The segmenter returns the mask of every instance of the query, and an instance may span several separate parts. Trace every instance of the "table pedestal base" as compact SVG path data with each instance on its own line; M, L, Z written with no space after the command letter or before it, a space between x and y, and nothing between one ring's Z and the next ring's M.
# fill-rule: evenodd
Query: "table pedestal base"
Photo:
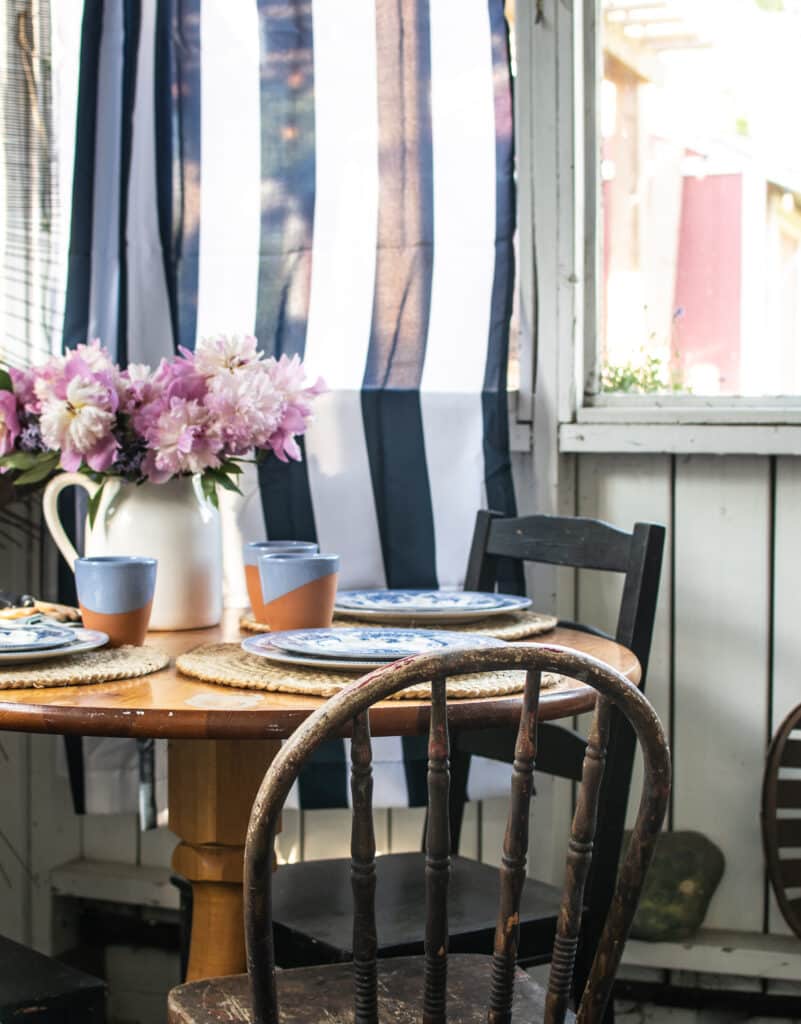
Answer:
M172 868L192 883L193 915L187 976L191 980L245 972L245 958L242 887L244 840L252 803L267 767L279 749L279 741L251 741L175 740L169 742L169 791L170 827L182 840L173 853Z

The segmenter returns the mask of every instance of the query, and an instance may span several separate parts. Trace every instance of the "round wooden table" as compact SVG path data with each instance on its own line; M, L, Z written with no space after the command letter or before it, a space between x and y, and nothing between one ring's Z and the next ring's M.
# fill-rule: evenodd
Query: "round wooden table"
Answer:
M191 881L193 889L193 922L187 978L191 980L245 971L242 913L242 866L244 837L253 799L264 774L279 745L321 702L321 698L246 690L208 684L178 674L174 665L143 678L80 686L0 691L0 729L40 733L168 738L170 828L181 840L173 856L173 868ZM581 651L614 667L634 682L639 682L640 667L634 654L619 644L586 633L560 628L543 635L542 640ZM463 729L515 723L520 713L520 694L506 697L452 700L447 708L452 727ZM425 700L393 700L375 704L370 713L371 732L376 736L422 734L428 730L429 704ZM239 641L239 610L228 610L220 626L205 630L150 634L147 642L174 657L204 642ZM565 682L542 692L539 709L540 721L559 719L592 709L595 691L581 683Z

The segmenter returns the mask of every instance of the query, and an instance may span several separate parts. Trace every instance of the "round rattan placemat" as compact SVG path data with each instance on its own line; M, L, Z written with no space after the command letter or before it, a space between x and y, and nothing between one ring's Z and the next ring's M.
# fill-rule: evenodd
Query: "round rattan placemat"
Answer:
M206 682L242 688L329 697L335 694L359 676L359 672L325 671L309 668L274 664L264 659L247 653L236 643L203 644L178 657L176 665L180 672ZM521 692L525 684L525 672L507 671L460 676L447 680L447 693L449 698L474 698L500 696ZM417 699L430 696L430 684L424 683L407 688L388 699ZM542 687L554 686L561 678L551 673L543 673Z
M404 628L409 627L429 627L451 631L476 633L508 641L516 641L526 639L553 630L559 621L553 616L526 610L501 616L489 617L475 622L463 624L451 623L426 623L410 621L403 624ZM240 620L240 628L249 632L262 633L271 631L269 626L257 623L249 609ZM374 621L365 621L352 618L334 618L333 627L352 627L377 628L381 625Z
M117 648L106 648L57 658L32 665L19 664L0 668L0 689L32 688L79 685L91 683L98 683L144 676L164 668L170 663L169 655L150 647L125 646Z

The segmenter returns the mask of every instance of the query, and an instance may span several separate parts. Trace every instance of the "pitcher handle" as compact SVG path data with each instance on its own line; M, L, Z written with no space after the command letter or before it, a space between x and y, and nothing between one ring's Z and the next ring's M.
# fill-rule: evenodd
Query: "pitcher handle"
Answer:
M74 571L74 564L79 556L68 536L60 520L58 513L58 497L64 489L73 485L84 488L88 492L90 499L97 492L99 485L81 473L73 472L65 472L57 475L46 486L42 497L44 518L53 540L70 568Z

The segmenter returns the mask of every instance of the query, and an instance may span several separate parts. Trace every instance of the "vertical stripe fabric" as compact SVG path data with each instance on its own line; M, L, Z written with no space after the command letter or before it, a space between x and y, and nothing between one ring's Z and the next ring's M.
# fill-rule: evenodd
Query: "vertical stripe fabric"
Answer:
M118 358L153 365L173 350L173 333L159 207L158 166L156 160L156 34L157 0L140 0L137 62L130 60L130 73L136 84L131 90L129 136L128 182L126 204L123 208L125 239L125 304L126 316L124 321L125 347L119 346Z
M159 201L159 172L165 154L157 154L156 112L157 24L164 21L165 0L85 0L80 40L80 68L77 103L73 108L68 83L55 78L56 106L63 102L64 115L57 120L59 159L69 163L71 174L59 174L65 185L71 176L70 240L66 263L64 347L70 347L98 336L121 364L143 361L152 365L175 350L167 269L171 256L164 251L163 202ZM84 738L79 746L73 741L67 755L76 803L90 813L135 813L147 790L145 825L155 824L154 792L163 793L164 756L158 758L152 742L138 749L136 741ZM68 32L58 16L53 21L54 40L66 45ZM67 116L71 107L76 111L73 129ZM75 63L64 53L65 67ZM83 762L82 779L76 768Z
M434 587L437 581L433 514L421 410L420 385L423 371L431 301L434 237L431 102L431 44L428 0L400 0L396 3L378 2L376 24L379 188L375 283L371 333L362 388L362 405L372 485L387 583L391 587Z
M514 512L506 402L506 366L513 285L514 161L508 38L500 0L163 0L85 0L65 339L71 344L98 333L124 359L154 363L161 355L213 333L255 333L265 353L299 356L329 384L303 443L304 461L286 466L271 458L245 475L245 498L223 497L228 602L242 599L241 543L262 537L310 539L341 555L341 586L461 586L477 508ZM415 802L420 794L415 743L388 738L376 743L377 802ZM347 798L345 749L329 748L295 794L302 802L330 806Z
M312 270L312 244L315 196L315 100L314 35L311 0L258 0L261 53L261 228L256 335L267 354L304 357ZM259 469L266 536L275 539L317 539L306 458L286 467L268 459Z

